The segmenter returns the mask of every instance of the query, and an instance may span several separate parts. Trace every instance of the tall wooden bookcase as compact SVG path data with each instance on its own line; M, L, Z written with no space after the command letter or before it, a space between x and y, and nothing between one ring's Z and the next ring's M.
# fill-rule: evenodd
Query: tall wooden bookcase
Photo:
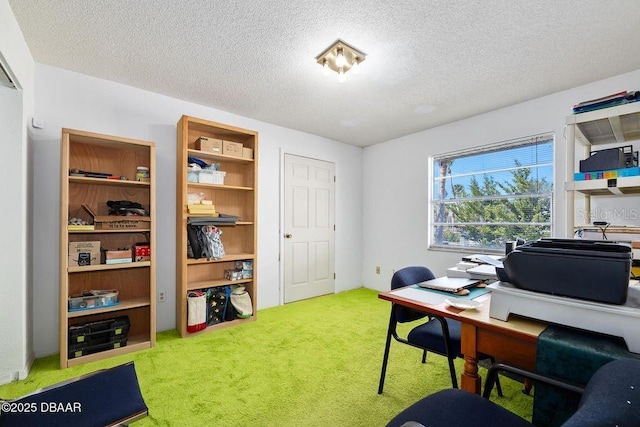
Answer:
M155 223L155 143L70 129L62 129L61 160L60 252L59 303L59 333L60 367L65 368L113 356L153 347L156 339L156 275L155 258L156 254ZM129 317L130 325L126 345L76 357L69 354L69 326L109 319L125 315ZM149 243L150 260L117 264L103 264L99 257L86 266L71 265L69 254L70 242L98 242L100 247L113 250L129 248L138 243ZM99 226L69 226L68 219L76 216L91 221L89 210L96 215L103 214L108 200L117 201L127 200L140 203L151 213L137 224L135 229L126 228L137 222L133 220L115 226L108 222ZM115 305L69 311L69 297L79 295L84 291L114 289L119 292L119 302ZM151 177L137 180L137 170L141 166L147 168ZM114 175L112 179L101 177L89 177L82 173L87 171Z
M258 136L257 132L188 116L183 116L177 124L177 212L176 237L176 323L179 334L184 337L256 320L257 280L257 194ZM241 285L245 287L252 301L253 315L245 319L237 319L212 325L201 331L193 333L187 332L187 296L190 291L229 285ZM224 246L225 255L222 259L188 258L187 254L188 194L202 194L208 200L212 201L217 212L235 216L240 219L233 225L219 225L222 232L221 240ZM198 158L207 163L220 163L219 170L226 172L223 184L216 184L189 182L187 173L188 157ZM253 155L249 158L197 149L197 140L202 137L238 143L253 151ZM235 269L235 261L253 261L253 277L234 281L225 279L225 270Z

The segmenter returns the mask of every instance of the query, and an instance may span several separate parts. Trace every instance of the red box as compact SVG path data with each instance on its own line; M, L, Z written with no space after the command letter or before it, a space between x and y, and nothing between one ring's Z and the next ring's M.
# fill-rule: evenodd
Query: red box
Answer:
M136 243L133 247L133 252L134 262L145 261L150 261L150 243Z

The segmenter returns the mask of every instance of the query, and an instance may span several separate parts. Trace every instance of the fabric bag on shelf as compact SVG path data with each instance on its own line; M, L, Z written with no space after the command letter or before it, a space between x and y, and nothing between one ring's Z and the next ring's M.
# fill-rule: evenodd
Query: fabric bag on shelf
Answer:
M205 329L207 326L206 322L207 314L207 294L201 291L190 291L187 296L187 331L190 333L196 332Z
M207 325L213 325L225 321L225 314L228 303L229 295L229 287L227 286L210 288L206 289L207 299Z
M201 226L201 234L204 244L202 245L206 247L206 256L208 260L210 258L215 259L219 259L223 258L225 254L224 247L221 240L222 231L218 228L214 226L209 225Z
M233 289L231 293L230 300L237 313L238 318L248 318L252 316L253 312L252 304L250 296L243 286L238 286Z

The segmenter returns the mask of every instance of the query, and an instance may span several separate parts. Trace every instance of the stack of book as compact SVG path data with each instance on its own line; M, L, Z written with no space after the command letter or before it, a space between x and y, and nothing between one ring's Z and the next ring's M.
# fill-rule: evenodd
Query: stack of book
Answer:
M201 200L201 201L190 203L187 205L189 216L195 216L218 217L219 215L215 209L215 205L213 205L212 201L208 200Z
M577 114L625 104L640 101L640 91L624 91L616 93L603 97L578 103L573 108L573 113Z

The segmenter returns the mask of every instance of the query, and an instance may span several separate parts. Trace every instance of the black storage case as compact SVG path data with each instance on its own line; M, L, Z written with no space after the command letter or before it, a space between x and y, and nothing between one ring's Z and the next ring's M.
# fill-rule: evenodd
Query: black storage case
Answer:
M75 325L69 327L68 337L69 349L68 347L69 358L73 358L105 350L126 346L128 333L130 328L130 321L128 316L120 316L120 317Z
M630 246L615 242L548 238L532 242L519 246L508 255L503 263L508 280L517 287L527 290L612 304L622 304L626 302L630 277L632 253Z
M83 342L76 344L69 344L68 358L70 359L107 350L123 347L127 344L127 336L116 336L111 338L106 342L94 344L89 341Z

